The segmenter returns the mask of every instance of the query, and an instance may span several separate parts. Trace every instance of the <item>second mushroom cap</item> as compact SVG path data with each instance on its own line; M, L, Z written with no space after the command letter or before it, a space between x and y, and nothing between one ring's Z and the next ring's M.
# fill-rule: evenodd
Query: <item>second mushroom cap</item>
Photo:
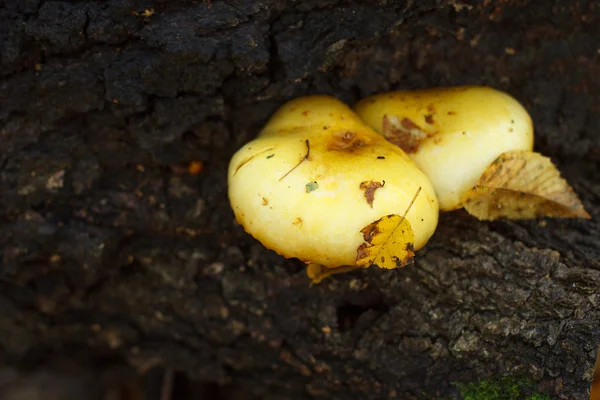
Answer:
M467 86L383 93L366 98L357 103L354 109L364 122L391 142L405 150L432 182L438 196L441 211L449 211L462 207L465 194L472 188L489 165L499 156L508 151L533 149L533 125L530 116L519 102L507 94L487 87Z

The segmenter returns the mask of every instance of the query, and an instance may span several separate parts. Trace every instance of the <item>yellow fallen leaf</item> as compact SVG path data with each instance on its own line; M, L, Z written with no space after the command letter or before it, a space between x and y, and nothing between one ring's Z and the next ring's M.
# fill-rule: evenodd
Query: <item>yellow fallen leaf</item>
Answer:
M357 250L357 255L356 264L364 268L367 268L374 264L383 269L392 269L404 266L412 262L414 255L414 233L408 220L402 216L395 214L385 216L378 220L371 223L361 230L364 236L365 242Z
M545 157L538 153L526 151L511 151L502 154L491 164L479 179L476 186L465 195L464 208L471 214L481 220L494 220L498 218L519 219L530 219L544 217L571 218L590 218L576 194L566 181L561 177L559 172L549 158Z
M385 216L369 224L361 230L365 241L357 248L356 264L337 267L330 267L314 263L309 263L305 271L313 284L318 284L323 280L332 275L352 271L358 268L367 268L373 265L386 269L392 269L402 267L412 262L414 255L414 233L410 224L406 217L422 189L420 186L408 206L403 216L393 214Z

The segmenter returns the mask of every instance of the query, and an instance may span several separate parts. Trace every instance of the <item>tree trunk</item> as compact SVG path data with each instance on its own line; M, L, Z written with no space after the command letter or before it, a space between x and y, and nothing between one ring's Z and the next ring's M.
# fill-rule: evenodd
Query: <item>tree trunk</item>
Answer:
M0 0L0 364L0 396L44 387L46 398L99 398L108 391L140 395L128 376L152 376L154 366L165 366L175 386L203 382L203 390L226 394L238 390L261 399L337 398L342 399L396 399L460 398L457 383L511 376L530 378L538 391L560 399L587 399L600 337L600 183L599 8L592 2L503 1L499 2L424 1L256 0L203 1L145 0L72 1ZM410 267L389 271L374 268L337 276L311 288L300 261L283 259L261 245L236 225L227 200L226 171L231 154L254 136L272 112L289 99L312 93L329 93L350 104L367 95L392 89L480 83L506 91L525 104L536 126L536 150L550 156L581 197L593 220L564 220L479 222L462 211L442 214L437 232Z

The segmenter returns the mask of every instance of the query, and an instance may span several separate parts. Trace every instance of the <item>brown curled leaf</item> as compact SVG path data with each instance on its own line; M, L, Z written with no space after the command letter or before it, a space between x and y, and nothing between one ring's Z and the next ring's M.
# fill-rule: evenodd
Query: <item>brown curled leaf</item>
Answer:
M585 210L577 195L565 180L561 177L559 172L550 159L538 153L527 151L510 151L502 154L492 163L479 179L476 186L465 195L464 208L471 214L481 220L494 220L498 218L517 219L530 219L544 217L569 218L582 218L589 219L590 215Z
M381 188L385 185L385 181L381 182L373 181L365 181L360 183L360 189L364 191L364 195L368 204L372 209L374 199L375 191L380 188Z
M383 118L382 130L384 136L388 141L397 146L407 153L413 153L417 151L422 140L426 139L429 135L418 125L410 119L386 114Z
M343 132L338 132L331 135L327 148L330 151L337 151L342 152L353 153L359 150L369 144L368 137L365 136L353 131L345 131Z

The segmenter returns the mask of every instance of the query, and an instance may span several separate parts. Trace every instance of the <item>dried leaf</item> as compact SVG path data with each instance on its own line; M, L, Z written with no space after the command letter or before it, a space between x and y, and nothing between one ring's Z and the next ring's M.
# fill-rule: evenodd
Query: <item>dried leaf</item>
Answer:
M363 234L365 242L357 250L357 255L356 264L362 267L367 268L374 264L381 268L388 269L398 268L406 265L413 261L414 253L414 233L408 220L404 217L396 214L392 214L383 217L378 220L371 223L361 230Z
M401 118L397 116L385 114L383 118L382 127L383 135L388 141L397 146L407 153L413 153L417 151L421 142L430 136L421 127L411 120L407 118Z
M479 179L476 186L466 194L464 204L466 210L480 220L494 220L502 217L510 219L530 219L544 217L571 218L590 218L576 194L549 159L540 154L527 151L510 151L502 154L492 163Z
M364 195L367 202L371 208L373 208L373 204L375 192L377 189L381 188L385 185L385 181L381 182L373 181L365 181L360 183L360 189L364 191Z

